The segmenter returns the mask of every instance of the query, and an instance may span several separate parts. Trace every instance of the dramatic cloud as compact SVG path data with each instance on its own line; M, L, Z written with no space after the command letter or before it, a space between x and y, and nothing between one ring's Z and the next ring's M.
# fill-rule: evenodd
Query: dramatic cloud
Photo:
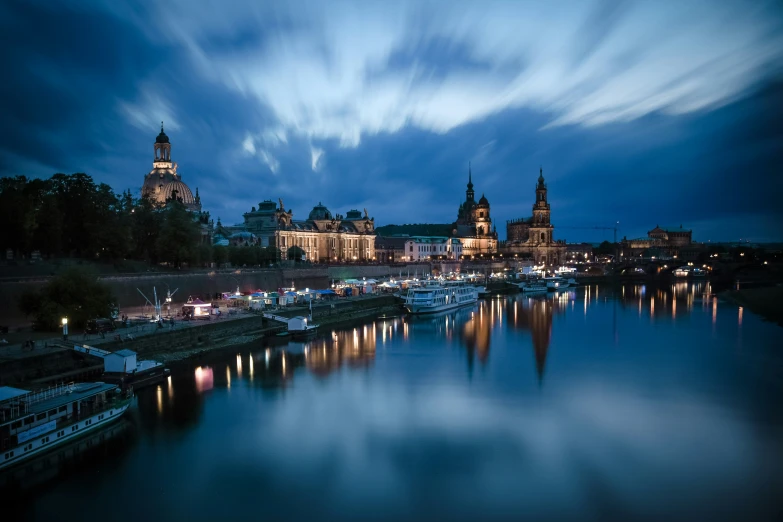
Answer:
M468 161L472 161L477 191L486 193L501 237L506 219L529 215L539 164L545 168L559 239L604 239L574 227L621 223L621 235L638 236L656 224L693 226L696 239L777 239L783 236L783 212L773 195L782 192L778 154L783 144L783 10L777 2L712 1L454 2L256 2L191 0L63 3L33 0L0 6L0 66L11 73L0 87L0 175L48 176L55 172L84 171L120 190L140 188L143 174L151 169L152 143L163 119L185 182L200 189L206 209L232 223L261 200L282 197L300 218L320 199L336 212L367 207L378 223L450 222L464 193Z
M407 125L441 133L510 108L526 107L553 113L552 124L592 125L632 120L656 111L679 114L725 104L762 78L783 53L780 19L769 16L771 9L740 2L628 2L605 0L590 2L401 2L365 3L345 2L313 3L289 2L263 8L207 3L204 9L194 9L191 1L156 4L161 11L150 20L171 43L186 48L195 67L206 77L268 105L285 128L311 137L338 139L343 146L358 146L363 135L397 131Z

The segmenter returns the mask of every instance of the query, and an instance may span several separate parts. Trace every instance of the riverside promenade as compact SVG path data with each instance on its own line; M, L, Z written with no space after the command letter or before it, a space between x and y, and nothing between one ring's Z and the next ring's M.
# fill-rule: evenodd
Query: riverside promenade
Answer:
M52 333L36 340L33 347L25 346L24 341L0 346L0 385L38 386L68 378L75 380L82 376L100 373L95 361L73 350L73 344L93 346L109 351L131 349L143 358L167 362L185 359L201 353L264 338L286 329L281 323L264 319L260 313L241 309L232 309L233 313L223 314L218 318L212 315L210 320L165 320L160 327L158 323L135 321L127 327L120 326L115 332L87 335L81 332L69 335L66 342L62 336ZM323 326L336 324L390 312L399 308L392 296L387 294L342 298L312 306L313 320ZM275 310L276 315L290 317L309 314L309 306L299 305Z

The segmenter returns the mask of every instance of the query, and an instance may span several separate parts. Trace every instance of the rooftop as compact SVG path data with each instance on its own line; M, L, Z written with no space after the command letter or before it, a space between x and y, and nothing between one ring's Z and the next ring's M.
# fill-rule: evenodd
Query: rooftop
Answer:
M31 393L27 390L25 390L8 386L0 387L0 402L2 402L12 398L29 393Z
M93 383L78 383L40 391L36 392L27 392L20 394L12 395L4 400L14 399L28 404L28 409L21 415L27 415L41 413L77 401L94 396L100 393L110 391L116 389L117 385L100 382ZM9 390L17 390L14 387ZM6 392L6 394L15 392Z

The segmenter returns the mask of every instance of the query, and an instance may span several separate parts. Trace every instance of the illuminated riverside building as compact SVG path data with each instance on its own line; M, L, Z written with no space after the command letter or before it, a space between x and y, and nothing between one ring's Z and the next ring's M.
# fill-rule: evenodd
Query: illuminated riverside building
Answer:
M197 187L195 197L186 183L185 184L178 171L178 164L172 161L170 140L164 131L162 121L160 134L156 137L153 147L154 153L153 168L144 178L141 191L142 196L150 199L157 209L164 209L170 202L175 201L179 202L190 212L194 220L198 222L202 243L211 244L213 236L214 223L210 218L209 212L202 212L201 201Z
M654 257L663 258L681 257L685 259L694 258L703 248L702 244L692 243L692 229L686 229L681 225L677 227L661 227L657 225L654 229L648 231L647 237L632 239L623 238L620 244L620 258L650 258Z
M405 239L403 246L404 248L404 254L403 259L407 261L434 260L438 259L455 260L459 260L463 253L463 247L460 239L456 238L440 237L429 237L414 236Z
M195 197L189 188L182 180L181 176L178 172L178 165L171 158L171 144L169 138L165 133L161 122L161 130L154 143L154 153L153 168L145 177L142 187L142 196L146 196L161 207L171 200L176 200L180 202L189 210L195 212L201 212L201 203L197 188Z
M475 193L472 181L472 172L469 166L469 179L466 191L466 199L459 207L457 220L453 225L452 236L460 240L463 254L467 256L474 256L482 254L493 254L497 252L498 243L496 230L494 229L490 215L490 203L483 194L477 203L475 199Z
M551 222L550 207L547 198L547 187L541 170L535 189L536 198L532 208L532 217L511 220L507 222L507 240L499 247L499 252L507 256L528 257L532 258L536 264L555 265L565 261L567 247L565 241L554 240L554 226Z
M359 210L350 210L345 215L333 214L320 202L311 211L306 220L295 220L293 210L285 210L281 199L278 205L268 199L244 214L244 224L226 227L221 225L217 233L226 238L235 237L237 233L252 234L253 244L263 247L276 247L280 252L282 259L314 261L375 261L375 231L374 218L369 217L366 208L363 215Z

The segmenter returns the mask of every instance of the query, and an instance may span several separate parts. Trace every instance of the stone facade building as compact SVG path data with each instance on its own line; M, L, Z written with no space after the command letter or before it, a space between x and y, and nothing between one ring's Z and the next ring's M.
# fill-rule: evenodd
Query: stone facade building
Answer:
M326 261L371 261L375 259L375 243L374 218L369 217L367 211L349 210L346 215L332 214L321 202L313 208L306 220L294 220L292 210L285 210L281 199L278 207L273 201L265 200L244 215L244 224L231 227L221 227L221 234L228 238L240 233L252 234L254 240L253 244L263 247L275 247L280 250L282 259L305 260L313 262Z
M454 260L459 260L463 254L463 247L459 238L414 236L405 238L403 259L407 261Z
M620 244L620 258L630 258L672 257L680 255L680 250L692 250L692 229L683 229L682 224L678 227L661 227L657 225L654 229L648 231L647 237L632 239L623 238Z
M466 192L466 200L459 207L457 220L453 225L452 237L459 238L462 248L463 254L467 256L474 256L482 254L492 254L497 252L497 233L492 224L490 213L490 203L483 194L477 203L475 199L474 186L472 182L472 172L469 166L469 179Z
M191 212L194 220L198 223L202 242L208 244L212 242L214 227L214 222L210 218L209 212L203 212L198 187L194 196L189 188L182 180L178 170L178 166L171 158L171 144L169 138L165 133L161 121L161 130L154 143L154 153L153 168L144 178L141 191L142 197L149 197L157 208L163 210L171 201L177 201L183 204L186 209Z
M391 263L403 261L405 259L405 247L406 241L410 238L407 236L392 236L388 237L380 236L376 236L375 243L375 256L380 263Z
M189 210L195 212L201 212L201 203L197 188L195 197L189 188L182 180L178 171L178 165L171 158L171 146L169 138L165 133L161 122L161 130L154 143L154 153L153 168L145 177L142 187L142 196L150 197L157 205L164 206L168 201L175 200L180 201Z
M532 217L507 221L507 240L498 251L508 256L521 256L533 258L535 262L550 265L555 265L563 262L565 258L566 246L565 241L558 241L554 239L554 226L551 222L551 210L547 198L547 187L541 170L535 189L536 198L532 208Z

